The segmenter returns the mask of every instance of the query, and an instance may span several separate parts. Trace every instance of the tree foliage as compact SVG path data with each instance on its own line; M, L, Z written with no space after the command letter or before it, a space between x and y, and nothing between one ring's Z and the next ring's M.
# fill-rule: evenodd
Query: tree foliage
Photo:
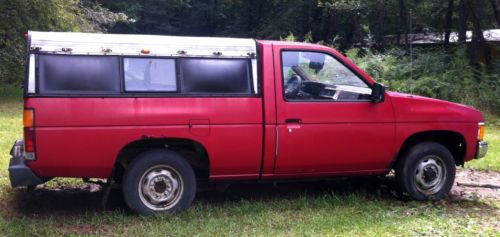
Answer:
M75 9L71 7L72 2L68 1L44 0L35 0L31 1L17 0L12 0L8 1L1 1L0 6L0 43L0 82L14 82L20 80L19 76L22 75L24 55L24 35L30 29L50 31L58 30L75 31L81 30L76 25Z
M243 36L270 39L278 39L292 33L300 38L311 32L315 41L323 41L329 43L334 43L336 38L341 47L347 48L354 43L360 43L367 38L381 41L384 35L409 33L409 20L412 19L414 32L432 31L437 32L444 32L446 25L446 18L447 10L451 10L450 27L454 30L458 30L459 10L458 0L304 0L146 0L142 1L134 0L94 0L117 12L123 12L136 20L128 30L129 33L142 33L213 36L218 35ZM498 13L496 0L459 0L468 2L470 9L481 9L481 24L484 29L497 27L495 17ZM471 30L473 23L469 20L467 27ZM123 32L121 27L114 32Z
M0 70L0 83L13 83L21 81L24 52L24 33L30 30L104 32L200 36L218 36L251 37L262 39L283 39L321 43L332 46L344 52L354 47L360 48L387 49L385 42L388 35L397 36L396 44L403 54L408 54L409 33L444 32L448 37L452 31L459 31L463 41L466 29L474 32L473 42L466 51L471 59L478 51L486 60L474 60L494 65L488 57L490 48L480 34L482 30L499 27L498 0L9 0L0 1ZM482 70L478 63L473 70Z
M48 31L74 31L97 32L106 30L106 27L111 26L115 21L126 20L126 16L119 16L104 9L92 2L76 0L9 0L7 1L0 1L0 39L0 84L5 84L20 83L23 73L25 45L25 35L29 30Z

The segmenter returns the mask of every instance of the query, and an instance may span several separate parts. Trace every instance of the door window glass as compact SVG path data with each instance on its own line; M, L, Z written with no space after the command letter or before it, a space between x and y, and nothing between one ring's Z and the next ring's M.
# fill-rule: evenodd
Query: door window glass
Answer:
M370 100L371 90L367 84L348 68L330 55L318 52L284 51L282 54L282 72L285 100L315 100L338 101L347 101Z

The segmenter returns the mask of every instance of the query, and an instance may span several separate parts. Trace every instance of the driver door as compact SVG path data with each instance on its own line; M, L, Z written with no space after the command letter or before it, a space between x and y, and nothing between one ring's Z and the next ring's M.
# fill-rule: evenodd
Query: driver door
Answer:
M334 51L327 51L323 47L317 51L305 50L297 46L274 45L274 51L275 72L277 115L277 151L274 174L319 174L379 171L385 170L392 159L395 131L394 116L391 103L389 98L379 103L373 103L370 99L372 81L359 76L358 69L353 66L342 56Z

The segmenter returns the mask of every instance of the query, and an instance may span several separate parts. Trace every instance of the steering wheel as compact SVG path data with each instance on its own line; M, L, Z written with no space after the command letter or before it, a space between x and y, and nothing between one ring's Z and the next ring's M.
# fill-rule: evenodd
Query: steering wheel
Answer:
M288 80L288 81L285 88L285 95L291 97L291 98L295 97L299 95L302 89L302 85L304 81L311 81L311 80L306 72L301 68L297 65L291 67L291 69L297 74L293 76Z
M301 77L297 75L293 75L287 82L285 86L285 98L296 98L299 93L301 90L302 85L302 81Z

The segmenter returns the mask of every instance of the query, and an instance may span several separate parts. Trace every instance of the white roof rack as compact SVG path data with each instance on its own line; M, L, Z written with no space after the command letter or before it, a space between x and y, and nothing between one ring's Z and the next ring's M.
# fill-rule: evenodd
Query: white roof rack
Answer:
M251 39L224 38L210 37L190 37L147 35L123 34L76 33L72 32L43 32L29 31L30 51L61 54L108 55L124 55L179 56L202 57L243 57L254 58L257 52L255 40Z

